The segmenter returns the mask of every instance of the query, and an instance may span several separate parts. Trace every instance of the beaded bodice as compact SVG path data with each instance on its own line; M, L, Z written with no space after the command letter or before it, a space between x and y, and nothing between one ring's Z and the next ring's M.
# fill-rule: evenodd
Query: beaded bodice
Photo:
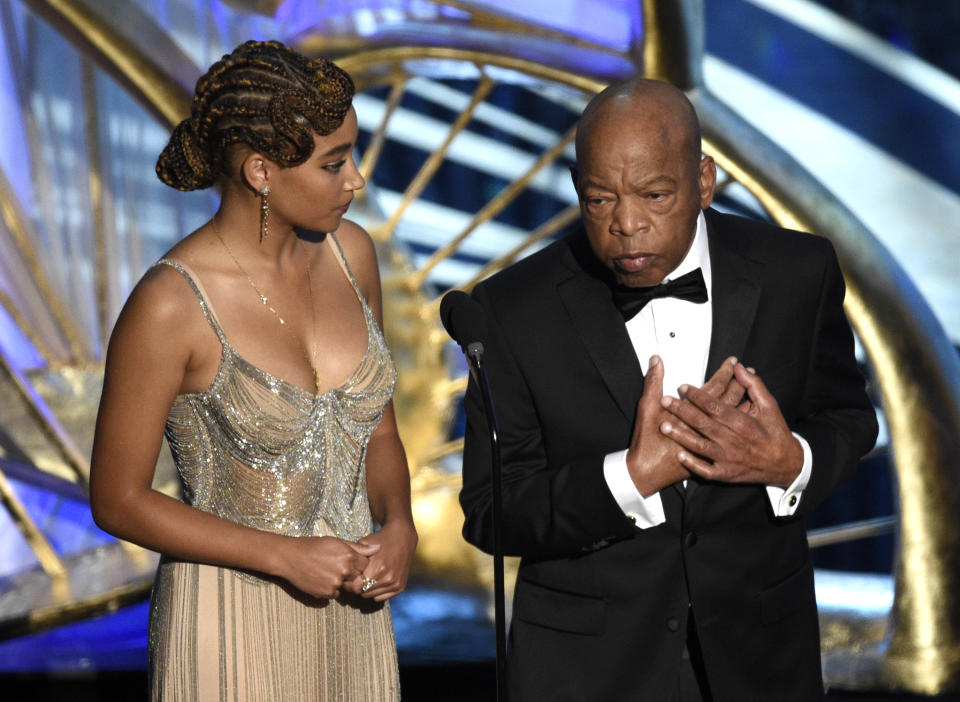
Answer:
M384 339L334 237L346 274L359 298L367 329L367 347L361 362L345 383L317 396L251 365L233 349L197 283L185 267L171 258L159 261L180 271L194 291L203 312L222 344L222 355L216 376L206 391L176 396L164 430L183 485L183 500L197 508L250 527L293 536L318 535L326 527L337 537L354 540L371 533L373 524L366 492L365 457L368 441L392 395L397 375Z

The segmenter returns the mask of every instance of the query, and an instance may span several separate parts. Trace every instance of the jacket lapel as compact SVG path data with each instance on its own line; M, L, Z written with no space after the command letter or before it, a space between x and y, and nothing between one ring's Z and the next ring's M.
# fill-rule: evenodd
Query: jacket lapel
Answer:
M755 319L761 292L761 264L750 256L735 233L726 228L707 210L705 214L708 227L708 243L711 266L711 278L712 330L705 379L710 379L725 359L733 355L741 360ZM685 498L689 501L702 483L695 478L688 481Z
M712 273L712 332L705 379L709 379L728 356L742 358L755 317L761 293L761 264L747 255L736 235L720 225L707 210L708 240Z
M609 287L597 274L590 261L583 261L583 256L593 254L577 251L576 243L584 244L580 242L572 242L571 253L567 260L568 276L558 282L558 293L580 340L594 364L613 398L628 422L633 422L636 411L636 404L642 394L643 375L622 317L613 304Z

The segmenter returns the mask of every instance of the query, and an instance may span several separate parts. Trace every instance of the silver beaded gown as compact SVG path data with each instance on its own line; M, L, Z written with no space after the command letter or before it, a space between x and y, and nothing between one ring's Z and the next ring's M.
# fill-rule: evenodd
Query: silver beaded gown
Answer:
M380 329L348 266L338 242L330 234L343 269L360 300L367 327L368 345L362 361L347 382L321 395L312 394L248 363L231 346L195 277L177 260L159 261L180 271L196 294L201 309L223 346L220 366L211 386L203 392L179 395L172 404L165 431L182 482L184 502L249 527L291 536L330 535L354 541L372 532L373 522L366 493L365 456L367 443L392 395L397 375ZM152 594L149 630L150 692L153 700L208 700L369 702L399 700L396 650L389 608L356 597L351 602L313 599L286 583L253 573L166 558L161 559Z

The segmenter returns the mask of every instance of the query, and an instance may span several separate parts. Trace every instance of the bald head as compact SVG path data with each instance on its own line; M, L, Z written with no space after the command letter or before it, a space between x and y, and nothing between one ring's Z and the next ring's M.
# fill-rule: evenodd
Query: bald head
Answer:
M578 123L576 137L576 155L579 162L592 135L598 127L614 124L624 131L644 130L660 135L665 142L673 144L679 151L677 155L695 165L701 158L701 139L699 122L694 108L683 92L669 83L643 78L632 78L611 85L593 97L586 107Z

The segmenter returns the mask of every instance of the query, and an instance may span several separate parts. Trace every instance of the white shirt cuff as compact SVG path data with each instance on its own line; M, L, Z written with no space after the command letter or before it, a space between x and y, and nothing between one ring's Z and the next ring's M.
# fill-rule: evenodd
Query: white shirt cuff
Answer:
M603 467L604 476L608 486L615 500L627 517L631 519L638 528L644 529L656 526L665 522L665 515L659 491L645 498L638 491L629 473L626 460L627 450L605 455Z
M802 497L802 493L808 484L811 476L812 468L812 453L808 443L805 439L794 432L793 436L800 442L803 452L803 464L800 473L790 486L785 489L777 486L766 486L767 494L775 517L785 517L792 516L798 508Z

